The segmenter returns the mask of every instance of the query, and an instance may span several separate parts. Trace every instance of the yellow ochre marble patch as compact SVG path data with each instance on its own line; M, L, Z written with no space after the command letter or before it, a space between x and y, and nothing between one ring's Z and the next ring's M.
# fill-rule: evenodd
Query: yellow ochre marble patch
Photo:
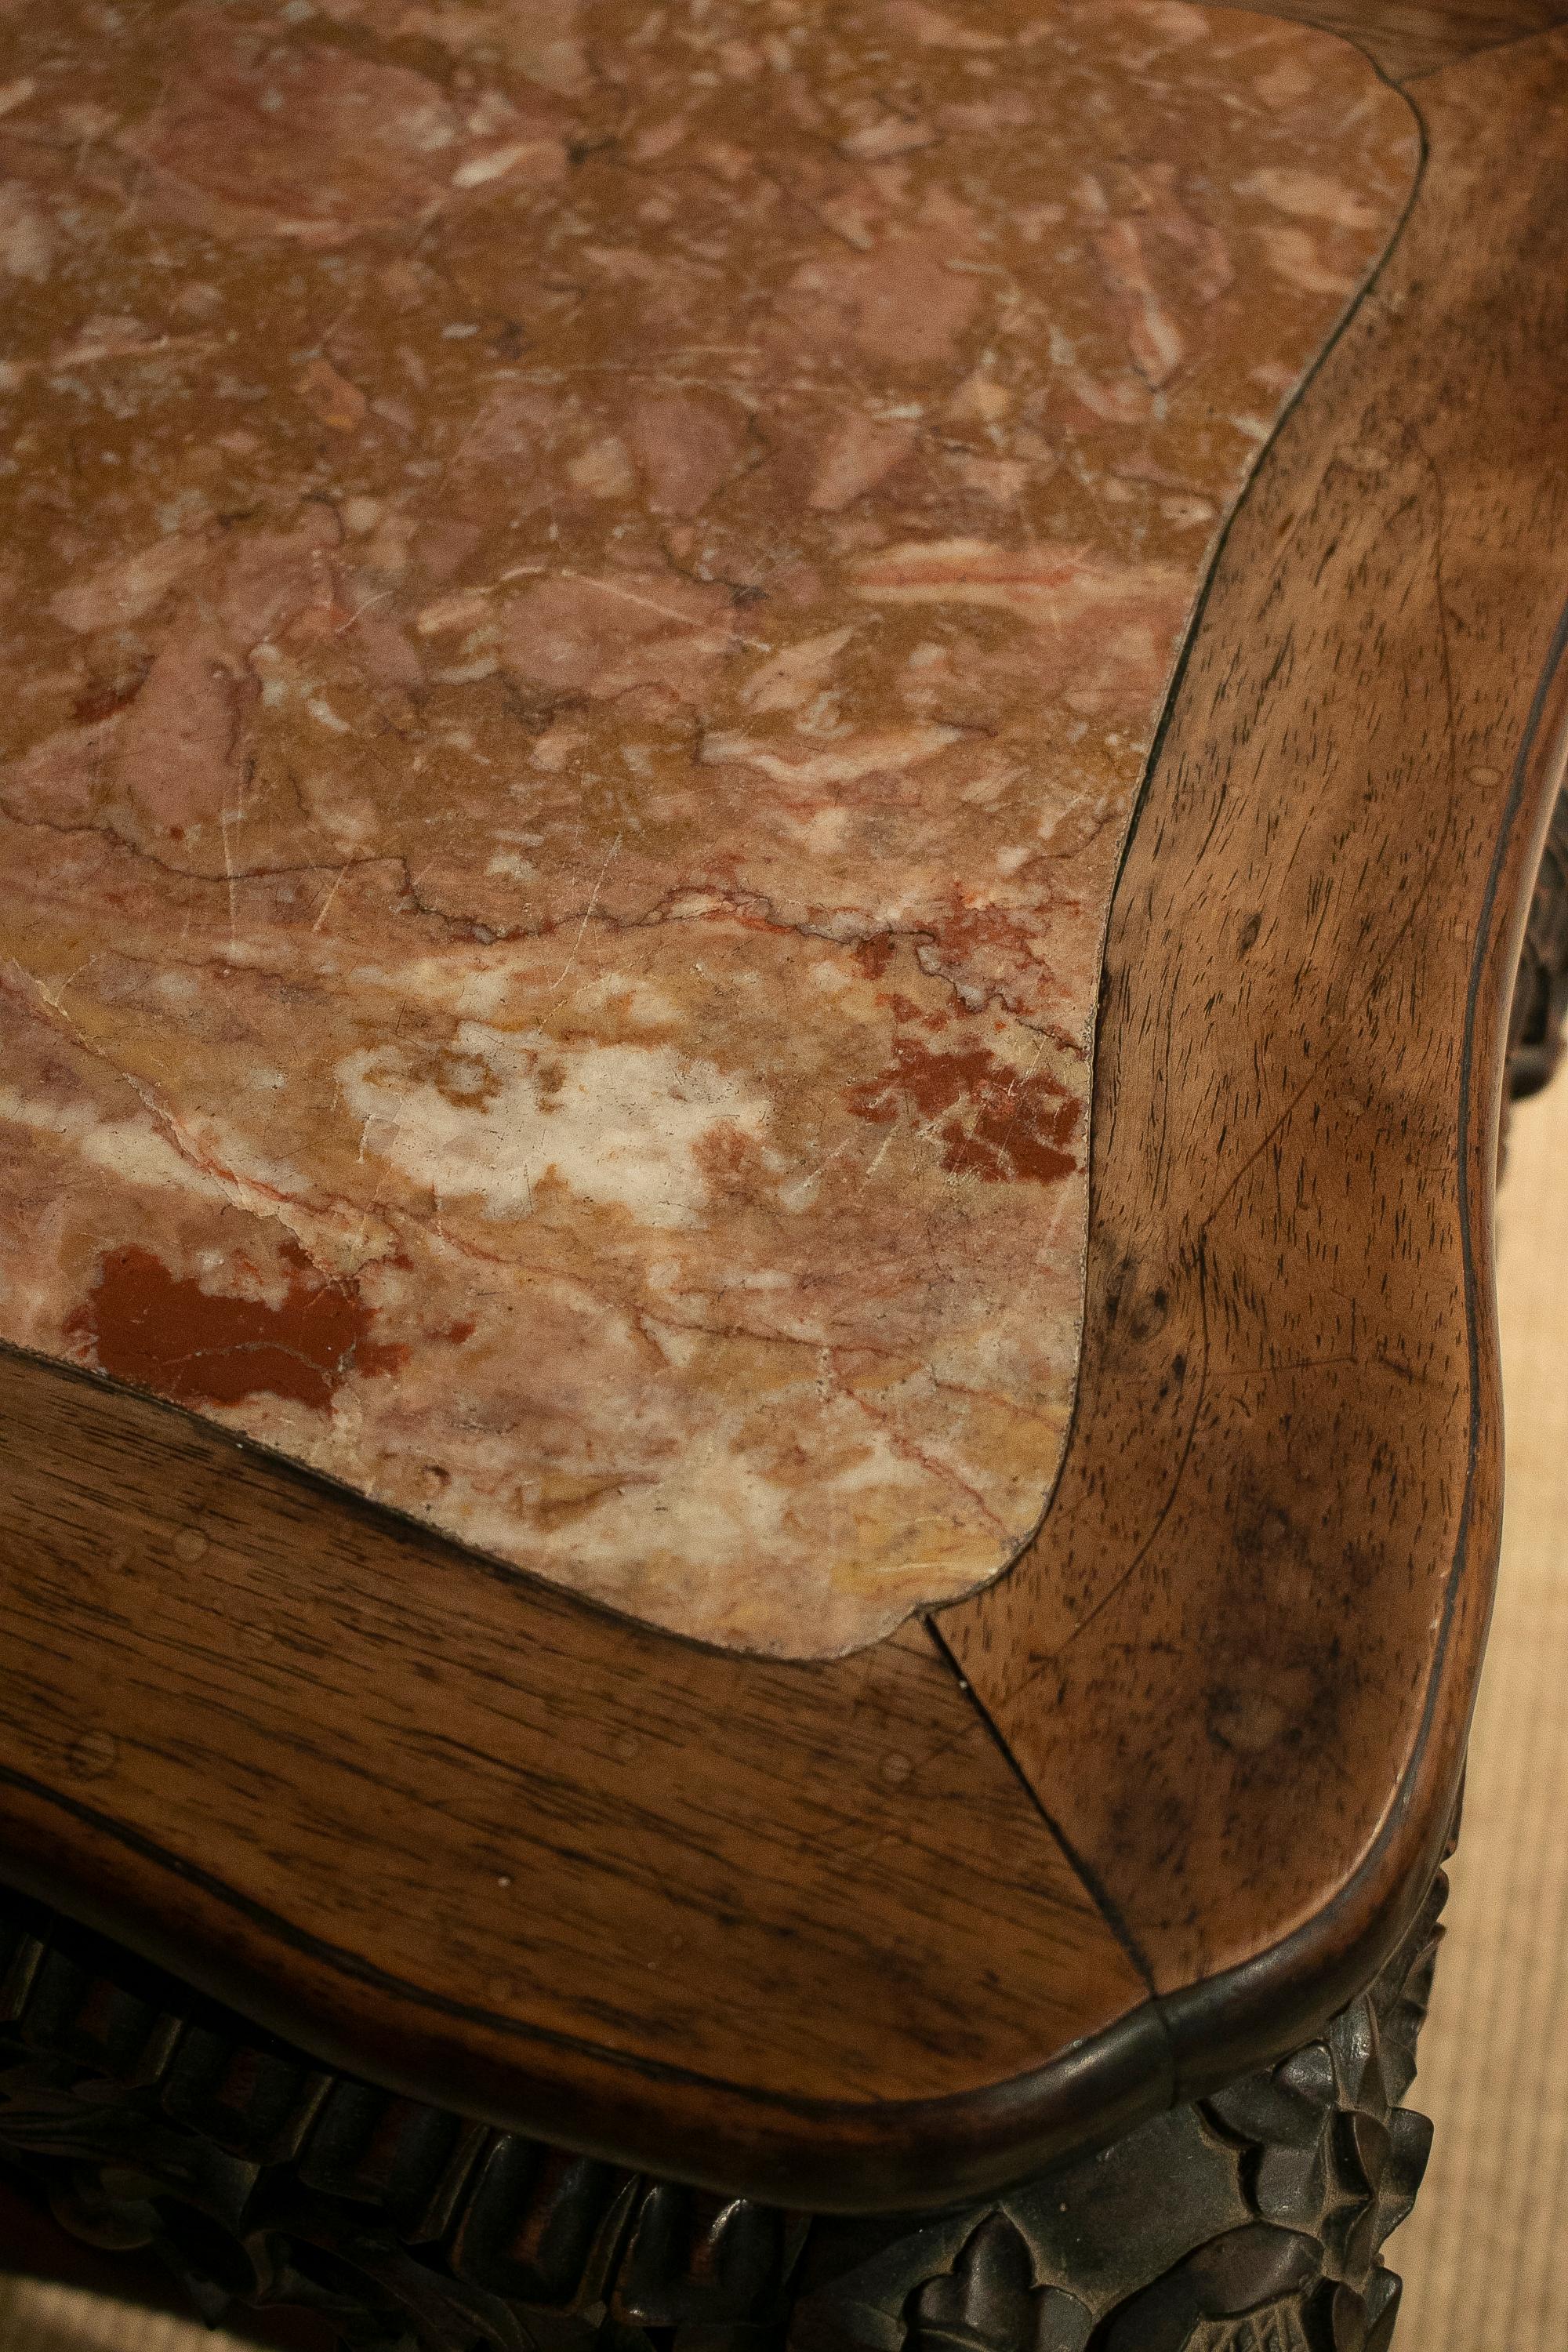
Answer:
M1266 16L1150 0L246 0L132 7L57 0L0 13L4 697L0 703L0 1338L156 1391L494 1555L644 1620L715 1643L805 1656L841 1651L1000 1571L1036 1528L1059 1463L1079 1347L1093 1006L1112 877L1177 648L1221 526L1275 421L1394 233L1417 163L1412 117L1352 46Z

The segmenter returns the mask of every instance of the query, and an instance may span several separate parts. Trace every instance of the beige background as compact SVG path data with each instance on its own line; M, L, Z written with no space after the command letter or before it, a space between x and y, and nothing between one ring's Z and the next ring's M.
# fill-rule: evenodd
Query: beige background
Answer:
M1504 1564L1471 1747L1461 1846L1450 1871L1453 1893L1415 2098L1437 2126L1432 2162L1415 2214L1388 2249L1407 2286L1396 2342L1403 2352L1553 2352L1568 2344L1568 1069L1543 1096L1520 1106L1514 1117L1500 1213L1500 1286L1508 1427Z
M1471 1751L1465 1828L1415 2100L1436 2124L1434 2158L1415 2214L1389 2248L1407 2284L1399 2352L1560 2352L1568 2340L1568 1072L1555 1087L1515 1115L1501 1213L1500 1282L1508 1410L1508 1503L1502 1579ZM227 2338L60 2292L0 2280L0 2352L226 2352Z

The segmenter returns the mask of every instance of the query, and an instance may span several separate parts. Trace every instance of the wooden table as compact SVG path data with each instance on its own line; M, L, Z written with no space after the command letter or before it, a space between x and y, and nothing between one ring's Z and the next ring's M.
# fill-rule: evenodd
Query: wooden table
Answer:
M1035 2352L1380 2352L1398 2300L1378 2250L1418 2182L1427 2127L1405 2107L1498 1551L1500 1460L1489 1242L1501 1100L1549 1074L1568 972L1563 699L1568 12L1537 0L1243 10L1177 0L430 0L105 9L73 0L0 35L0 262L8 273L0 1242L0 2144L18 2261L58 2261L33 2201L139 2292L156 2255L211 2315L274 2343L409 2347L1033 2347Z

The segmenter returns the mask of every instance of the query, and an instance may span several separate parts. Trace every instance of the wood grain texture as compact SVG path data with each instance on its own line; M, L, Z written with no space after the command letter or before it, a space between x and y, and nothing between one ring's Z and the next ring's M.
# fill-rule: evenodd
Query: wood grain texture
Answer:
M1426 2162L1431 2126L1400 2104L1413 2076L1444 1891L1441 1877L1409 1939L1377 1981L1281 2064L1144 2122L1107 2147L936 2217L807 2218L577 2158L329 2071L44 1907L0 1894L0 2163L90 2247L156 2247L208 2322L227 2326L258 2311L331 2314L333 2340L371 2352L666 2352L670 2337L820 2352L1195 2352L1192 2318L1233 2324L1232 2352L1384 2352L1400 2287L1378 2251L1409 2208Z
M1568 37L1544 37L1424 80L1432 160L1405 240L1266 459L1225 552L1149 784L1116 902L1098 1085L1089 1354L1065 1477L1040 1542L999 1588L854 1659L800 1668L725 1658L633 1629L433 1542L179 1414L16 1356L1 1359L0 1853L5 1873L348 2065L631 2163L829 2208L941 2200L1014 2177L1171 2097L1278 2050L1371 1975L1412 1915L1445 1832L1486 1619L1499 1501L1488 1232L1507 996L1554 770L1553 629L1563 584L1568 264Z
M8 1874L326 2053L506 2123L522 2118L592 2147L660 2150L668 2168L782 2198L920 2195L932 2160L1015 2170L1092 2126L1100 2107L1159 2095L1163 2041L1147 2012L1100 2062L1049 2122L1035 2098L968 2116L967 2095L1030 2072L1134 2011L1146 1989L1077 1880L982 1721L920 1630L828 1667L745 1663L630 1627L444 1547L438 1596L426 1578L432 1541L172 1410L10 1354L0 1356L6 1674L0 1685L0 1832Z
M1560 0L1272 0L1263 13L1310 25L1353 41L1366 52L1387 78L1400 86L1475 54L1546 31L1568 20L1568 10ZM1246 0L1222 0L1222 5L1246 5Z
M1012 1750L1140 1950L1197 2070L1230 2063L1325 1966L1365 1967L1367 1944L1429 1875L1457 1780L1488 1612L1499 1529L1500 1463L1489 1241L1500 1076L1522 918L1562 762L1561 633L1568 477L1549 460L1568 425L1561 356L1568 331L1568 39L1556 35L1434 78L1422 94L1432 160L1405 237L1280 437L1224 551L1120 884L1107 954L1096 1099L1089 1321L1075 1433L1043 1535L1005 1583L936 1621ZM1215 1986L1274 1947L1270 1966Z

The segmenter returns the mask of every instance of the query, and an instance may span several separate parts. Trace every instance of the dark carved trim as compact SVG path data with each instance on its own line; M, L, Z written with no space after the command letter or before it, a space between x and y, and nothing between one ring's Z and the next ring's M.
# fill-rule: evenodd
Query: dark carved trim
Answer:
M96 2248L156 2251L210 2321L269 2304L314 2311L353 2352L1385 2352L1399 2291L1378 2250L1415 2197L1430 2135L1424 2119L1398 2105L1412 2078L1445 1889L1441 1878L1409 1938L1379 1979L1301 2051L1212 2097L1156 2116L1101 2153L1054 2169L986 2202L925 2218L814 2219L658 2180L461 2118L332 2072L102 1940L14 1895L0 1913L0 2154L26 2168L67 2228Z
M1446 1884L1440 1877L1409 1938L1371 1989L1337 2015L1318 2038L1275 2066L1144 2124L1100 2154L1053 2170L982 2206L934 2221L818 2284L812 2274L828 2246L877 2225L816 2222L806 2252L791 2333L799 2352L847 2352L852 2346L908 2352L1384 2352L1392 2336L1400 2284L1379 2259L1383 2241L1411 2207L1427 2157L1430 2126L1399 2104L1414 2075L1415 2038L1426 2009Z
M1507 1058L1509 1097L1518 1100L1539 1091L1550 1080L1562 1055L1564 1020L1568 1017L1568 793L1565 789L1555 803L1530 910L1511 1006Z

